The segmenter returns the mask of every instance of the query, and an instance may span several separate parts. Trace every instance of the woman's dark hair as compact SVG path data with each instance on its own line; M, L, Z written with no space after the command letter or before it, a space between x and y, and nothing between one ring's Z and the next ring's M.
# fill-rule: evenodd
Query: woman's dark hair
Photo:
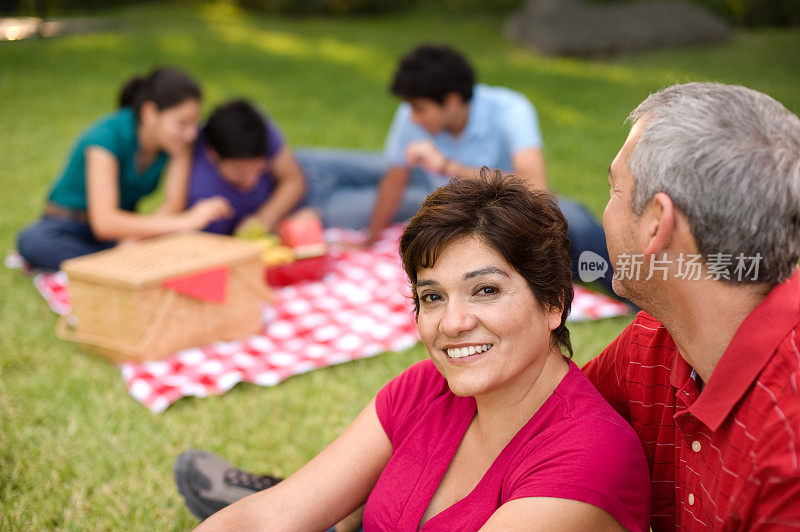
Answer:
M254 107L244 100L234 100L218 106L211 114L203 130L204 136L209 145L221 159L250 158L266 156L267 152L268 136L265 119Z
M557 308L562 310L560 324L552 333L553 339L572 357L572 349L568 330L565 323L573 297L573 288L566 221L553 196L548 193L530 190L521 180L483 167L479 178L454 179L428 196L420 209L403 232L400 242L400 253L404 268L411 282L416 314L419 312L419 300L416 293L417 273L419 269L433 267L437 259L446 247L460 238L475 235L500 254L526 281L542 308Z
M402 58L393 79L390 89L393 94L407 100L414 98L429 98L443 105L446 95L453 92L460 94L465 102L469 102L472 97L475 80L474 72L468 61L455 50L447 46L427 44L416 48Z
M196 81L179 69L172 67L163 67L155 69L146 76L136 76L128 80L124 85L119 96L119 108L128 107L133 109L138 120L142 104L146 101L151 101L155 104L159 111L170 108L192 99L201 100L201 90Z

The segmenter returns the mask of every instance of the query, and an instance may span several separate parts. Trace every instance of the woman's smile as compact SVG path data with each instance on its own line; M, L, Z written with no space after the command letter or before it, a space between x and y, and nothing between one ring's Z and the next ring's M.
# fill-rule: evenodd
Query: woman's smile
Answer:
M474 344L464 345L460 347L448 347L442 350L446 355L445 360L449 363L455 365L462 365L474 363L490 355L489 351L494 345L490 343L485 344Z
M479 344L477 345L473 345L458 347L446 347L444 350L449 358L456 359L468 357L476 354L480 354L489 350L494 344Z

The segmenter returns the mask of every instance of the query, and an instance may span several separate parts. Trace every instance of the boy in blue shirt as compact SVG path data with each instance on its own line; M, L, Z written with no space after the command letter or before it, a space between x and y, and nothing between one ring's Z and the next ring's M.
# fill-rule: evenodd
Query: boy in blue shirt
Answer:
M380 230L393 221L407 219L415 214L425 196L454 177L476 175L482 165L512 173L527 181L533 189L547 190L545 164L542 152L542 138L535 108L524 95L506 88L476 84L473 69L462 55L448 46L422 45L408 53L400 62L391 86L392 93L404 100L397 109L386 142L383 156L361 152L325 151L297 151L297 158L309 181L313 205L315 195L325 197L333 209L322 216L326 224L367 228L366 245L373 243ZM591 251L609 263L603 228L582 205L560 197L559 205L568 222L574 276L578 276L579 257L583 251ZM612 270L610 266L599 280L611 291ZM336 183L337 187L326 191L323 183Z

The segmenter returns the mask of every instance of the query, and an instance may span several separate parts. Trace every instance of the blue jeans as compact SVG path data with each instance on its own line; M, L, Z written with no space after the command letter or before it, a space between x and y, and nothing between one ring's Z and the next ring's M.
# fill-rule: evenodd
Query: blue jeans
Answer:
M354 229L363 229L368 226L377 198L379 183L389 167L381 153L364 151L321 148L295 150L294 155L307 178L308 188L305 204L318 210L326 227L344 227ZM433 190L422 172L414 171L411 176L407 187L394 219L396 222L408 220L416 214L425 198Z
M596 280L613 294L612 285L613 271L608 252L603 228L592 215L583 205L560 196L557 203L568 223L568 236L570 243L570 253L573 278L578 279L579 275L578 269L581 252L588 251L593 252L602 258L609 266L603 276Z
M320 210L324 226L332 227L365 228L368 224L373 211L381 178L389 168L381 153L323 148L295 150L295 156L307 178L309 188L305 204ZM587 250L594 252L610 264L603 228L585 207L567 198L558 198L558 203L567 221L573 277L578 278L578 260L581 253ZM416 214L425 198L433 189L422 171L413 171L394 221L408 220ZM613 272L610 267L598 281L610 291Z
M17 236L17 248L20 254L30 265L36 268L57 271L62 261L72 258L85 255L113 247L115 243L100 241L95 238L88 224L72 220L65 220L48 216L43 216L38 221L22 230Z

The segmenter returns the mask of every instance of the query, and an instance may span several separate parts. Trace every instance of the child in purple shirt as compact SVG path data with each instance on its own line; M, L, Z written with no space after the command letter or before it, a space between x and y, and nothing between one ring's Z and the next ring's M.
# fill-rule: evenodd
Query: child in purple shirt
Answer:
M302 172L290 150L284 143L280 132L245 100L236 100L220 105L214 110L198 136L193 155L186 205L190 207L204 198L220 196L228 200L233 210L231 217L210 223L204 230L228 235L248 224L259 224L269 231L299 204L305 193L305 181Z

